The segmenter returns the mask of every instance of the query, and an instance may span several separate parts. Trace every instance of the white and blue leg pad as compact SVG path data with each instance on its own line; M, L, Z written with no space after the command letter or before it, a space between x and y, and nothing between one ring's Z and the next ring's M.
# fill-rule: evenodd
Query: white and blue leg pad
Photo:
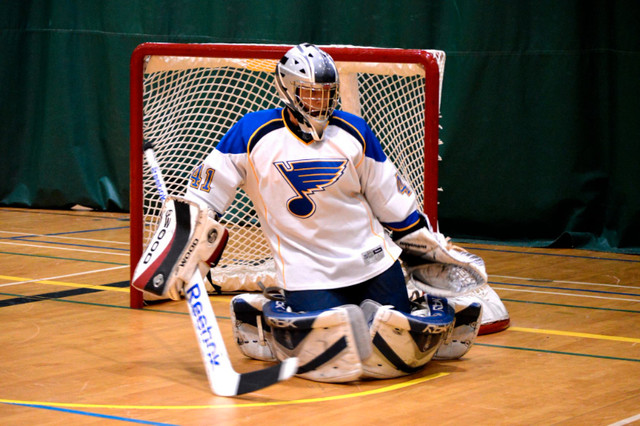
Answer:
M271 327L266 323L263 313L263 305L271 301L261 294L253 293L245 293L234 296L231 301L230 306L233 333L234 339L240 350L245 356L256 359L266 361L276 361L271 345Z
M370 356L371 350L367 325L361 309L355 305L345 305L331 309L299 313L287 311L285 303L280 301L271 301L264 305L263 312L267 323L271 328L272 345L277 359L281 360L296 356L299 360L298 376L315 381L336 383L357 380L363 372L362 362Z
M455 311L455 325L450 337L435 354L434 358L440 360L448 360L461 358L469 351L479 333L481 333L482 325L487 314L487 297L483 298L480 294L484 294L483 289L489 288L486 284L475 290L460 294L447 296L446 298L447 302ZM442 297L441 290L427 285L416 286L414 278L410 278L407 283L410 298L414 299L414 303L419 303L428 297ZM498 297L497 301L500 302Z
M443 342L448 339L453 328L454 318L454 310L447 304L446 299L428 296L418 310L413 310L411 314L406 314L371 300L366 300L360 305L369 325L369 331L373 349L372 355L363 363L363 377L376 378L382 379L403 376L419 371L430 361Z
M474 297L470 296L461 296L453 298L447 298L449 304L455 311L455 325L449 339L441 345L435 354L434 359L441 360L447 360L458 359L465 355L471 348L478 334L481 324L481 320L483 309L481 301Z

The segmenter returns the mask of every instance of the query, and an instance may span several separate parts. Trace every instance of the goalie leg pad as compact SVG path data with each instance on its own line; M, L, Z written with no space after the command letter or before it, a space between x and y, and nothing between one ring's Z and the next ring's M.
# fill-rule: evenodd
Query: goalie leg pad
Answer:
M411 314L405 314L371 300L366 300L360 305L369 323L373 350L372 356L365 361L363 377L384 379L402 376L416 372L423 368L433 357L442 342L449 338L453 326L454 312L444 299L429 296L419 310L413 310Z
M434 359L441 360L447 360L458 359L465 355L471 348L478 334L480 327L480 321L482 313L482 305L477 297L465 295L453 298L448 298L447 301L451 307L455 310L455 318L454 327L450 338L445 341L438 349L434 355Z
M222 255L228 239L228 230L215 220L213 212L185 199L170 196L165 202L159 224L148 246L137 265L133 275L132 284L135 288L158 296L169 297L178 301L184 283L188 282L197 267L205 274L209 267L217 262Z
M508 328L510 324L510 316L504 304L496 292L491 288L489 284L485 284L477 288L461 293L450 292L420 282L410 275L407 279L407 286L410 297L415 294L420 295L425 294L434 295L440 297L446 297L450 303L461 304L469 304L474 301L482 304L482 311L478 335L484 335L502 331Z
M470 294L478 298L483 307L483 310L480 329L478 334L481 335L498 332L504 330L510 326L510 316L505 306L495 291L487 284L476 289L470 292Z
M264 305L264 314L266 321L271 327L272 346L278 359L283 360L290 357L298 357L300 366L296 374L300 377L315 381L337 383L356 380L362 375L362 360L368 358L371 352L367 326L361 309L355 305L345 305L332 309L299 313L288 312L283 301L272 301Z
M230 304L232 327L234 339L240 350L245 356L256 359L266 361L277 361L271 346L271 328L265 320L263 313L263 306L270 301L261 294L245 293L233 297Z

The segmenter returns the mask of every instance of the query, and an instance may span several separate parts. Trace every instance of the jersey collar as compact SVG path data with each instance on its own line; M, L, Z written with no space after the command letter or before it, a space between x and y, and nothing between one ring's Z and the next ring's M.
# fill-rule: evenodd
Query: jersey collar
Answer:
M286 107L282 109L282 116L284 121L287 128L293 135L304 143L308 145L314 142L314 140L311 135L302 131L299 126L292 121Z

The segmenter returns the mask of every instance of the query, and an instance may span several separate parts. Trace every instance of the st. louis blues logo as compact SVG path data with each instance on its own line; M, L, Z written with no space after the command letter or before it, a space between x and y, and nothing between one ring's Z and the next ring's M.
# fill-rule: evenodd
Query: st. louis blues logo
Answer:
M317 192L324 191L329 186L336 182L342 175L346 167L347 163L347 159L326 159L322 160L305 160L281 162L274 163L275 166L297 195L288 200L287 205L288 209L292 214L301 218L308 218L315 212L316 206L310 196Z
M397 189L400 194L406 195L410 195L412 194L412 190L410 186L406 183L405 179L398 173L396 173L396 177Z

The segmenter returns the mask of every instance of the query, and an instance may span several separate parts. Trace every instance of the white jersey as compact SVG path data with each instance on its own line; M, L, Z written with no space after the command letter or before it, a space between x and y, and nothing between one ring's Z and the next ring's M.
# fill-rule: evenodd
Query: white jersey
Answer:
M291 122L286 110L278 108L248 114L235 124L200 166L195 169L185 196L190 200L207 205L222 214L234 199L237 188L241 187L252 200L275 261L278 277L283 288L294 291L301 290L337 288L358 284L385 271L396 261L401 251L385 233L382 223L394 230L406 228L418 222L415 196L383 152L379 142L363 119L343 111L335 111L324 133L323 140L305 142L303 136Z

